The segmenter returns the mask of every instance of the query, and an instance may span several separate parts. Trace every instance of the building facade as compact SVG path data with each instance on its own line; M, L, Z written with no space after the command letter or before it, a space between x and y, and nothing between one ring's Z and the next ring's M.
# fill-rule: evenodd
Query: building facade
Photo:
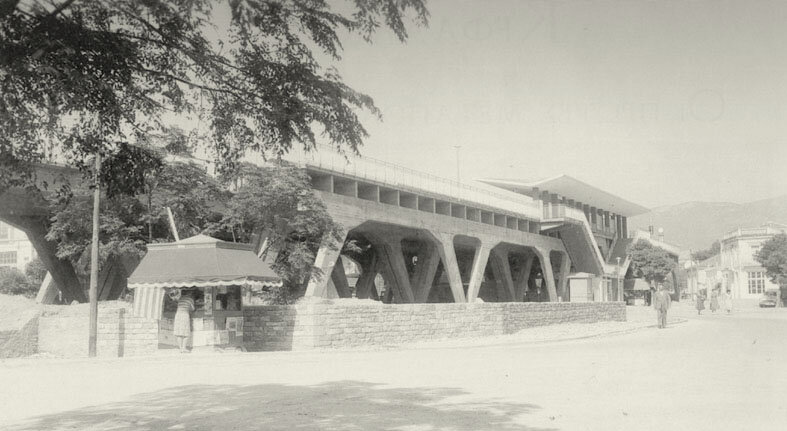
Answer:
M693 294L703 291L707 294L714 288L719 287L724 291L729 290L734 299L757 301L766 291L779 289L778 285L771 282L767 276L766 271L755 258L763 243L780 233L787 233L787 226L774 223L767 223L762 226L753 228L739 228L724 235L721 239L720 253L701 262L691 261L686 263L688 291Z
M677 259L678 249L641 231L629 232L627 218L650 211L644 207L621 198L569 176L563 175L557 177L531 182L511 180L483 179L482 182L532 197L540 203L546 224L551 218L558 217L566 207L583 213L590 228L597 248L604 262L603 274L592 274L576 271L573 267L570 279L569 300L573 302L624 300L624 281L630 265L627 249L635 240L644 239L666 250Z
M722 237L719 264L723 277L723 287L730 290L734 298L747 299L757 299L767 290L775 290L779 287L768 279L765 269L756 261L755 256L763 244L777 234L787 233L787 226L774 223L767 223L760 227L754 228L739 228L726 234Z
M21 271L25 270L26 265L36 257L35 250L27 237L25 233L5 223L0 222L0 267L7 268L15 268Z

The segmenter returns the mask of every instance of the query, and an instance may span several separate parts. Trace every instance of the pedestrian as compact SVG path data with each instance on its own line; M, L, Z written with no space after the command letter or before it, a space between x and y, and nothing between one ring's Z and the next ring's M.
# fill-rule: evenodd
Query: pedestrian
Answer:
M698 292L696 297L695 306L698 312L698 315L701 315L701 311L706 308L705 307L704 305L705 297L702 293L703 292Z
M710 302L710 307L709 307L712 313L714 313L720 308L719 305L719 299L718 301L719 292L718 288L712 290Z
M663 285L659 285L658 290L653 297L652 303L657 312L657 320L658 328L666 328L667 318L667 312L671 304L671 299L669 295L664 288Z
M732 308L732 298L731 291L727 290L725 295L723 299L724 305L725 311L726 309L727 314L731 314Z
M195 309L195 302L190 292L182 290L178 303L173 325L173 333L178 339L178 343L181 353L186 353L187 351L186 346L188 337L191 335L191 314Z

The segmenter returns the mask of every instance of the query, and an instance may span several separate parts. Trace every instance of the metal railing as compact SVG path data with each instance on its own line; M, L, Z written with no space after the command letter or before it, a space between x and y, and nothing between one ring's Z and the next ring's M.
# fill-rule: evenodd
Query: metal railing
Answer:
M528 196L502 190L469 185L374 158L347 154L343 155L326 146L318 146L317 151L305 152L301 150L294 150L282 158L301 166L314 168L369 181L389 187L422 191L460 200L470 204L494 208L519 215L525 218L540 220L539 203Z

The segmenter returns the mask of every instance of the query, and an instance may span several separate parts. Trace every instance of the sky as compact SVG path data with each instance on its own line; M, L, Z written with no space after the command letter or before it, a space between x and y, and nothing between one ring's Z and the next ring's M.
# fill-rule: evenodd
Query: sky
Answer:
M353 37L343 37L343 60L335 65L348 85L373 97L383 114L382 122L367 114L361 116L370 135L361 154L452 179L457 177L457 161L462 182L485 177L535 179L567 174L648 208L691 201L748 202L787 194L787 2L763 0L609 1L429 0L430 22L429 28L410 27L410 39L403 45L389 33L378 33L372 45Z

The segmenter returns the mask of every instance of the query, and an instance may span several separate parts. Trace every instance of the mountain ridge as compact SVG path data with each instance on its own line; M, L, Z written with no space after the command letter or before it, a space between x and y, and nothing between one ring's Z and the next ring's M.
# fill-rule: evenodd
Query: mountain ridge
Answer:
M709 248L713 242L719 239L726 233L740 227L756 227L768 222L787 223L787 194L780 196L743 203L692 201L657 207L648 212L629 219L629 229L647 229L652 224L656 230L661 227L664 231L664 240L681 248L694 251Z

